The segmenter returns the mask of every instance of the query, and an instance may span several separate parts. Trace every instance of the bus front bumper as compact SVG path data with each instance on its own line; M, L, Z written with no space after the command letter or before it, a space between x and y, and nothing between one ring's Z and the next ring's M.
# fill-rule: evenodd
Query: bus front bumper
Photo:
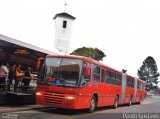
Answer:
M76 95L69 94L65 94L51 93L53 94L49 93L47 95L47 93L42 91L38 91L37 93L36 91L36 103L40 105L54 107L62 108L71 109L79 109L78 106L77 101L78 103L78 96Z

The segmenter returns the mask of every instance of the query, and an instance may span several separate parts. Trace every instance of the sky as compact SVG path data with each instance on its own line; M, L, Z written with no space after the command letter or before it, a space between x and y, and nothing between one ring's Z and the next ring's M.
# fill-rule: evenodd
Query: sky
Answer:
M127 73L133 76L137 77L137 70L141 67L142 63L148 56L152 56L155 60L157 64L158 68L160 68L160 49L159 45L160 37L160 0L94 0L67 0L67 7L66 12L72 15L76 18L74 22L72 34L71 45L70 50L72 51L77 48L85 46L88 47L96 47L103 51L106 55L102 62L107 65L121 71L123 69L127 69ZM54 52L55 28L55 22L53 18L55 14L63 12L65 7L64 6L66 0L0 0L0 34L43 48Z

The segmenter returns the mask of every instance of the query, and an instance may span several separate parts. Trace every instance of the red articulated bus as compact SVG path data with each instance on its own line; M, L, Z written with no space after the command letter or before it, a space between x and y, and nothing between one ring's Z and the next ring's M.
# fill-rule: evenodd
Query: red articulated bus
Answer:
M116 108L121 104L126 104L130 105L137 102L139 103L144 100L144 88L145 86L143 81L116 70L90 58L81 56L63 55L48 55L45 59L41 58L39 59L37 67L40 68L39 77L37 82L36 97L36 103L42 105L47 106L51 106L60 108L73 109L83 109L88 108L90 112L94 112L97 107L108 106L112 106Z

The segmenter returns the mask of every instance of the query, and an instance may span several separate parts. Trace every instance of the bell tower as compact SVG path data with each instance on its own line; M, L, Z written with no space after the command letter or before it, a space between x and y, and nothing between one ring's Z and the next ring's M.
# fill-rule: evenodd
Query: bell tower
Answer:
M67 54L70 52L71 37L72 31L73 22L76 18L73 16L65 12L61 12L63 13L59 13L55 15L53 19L55 20L55 29L56 27L55 34L55 38L54 47L61 52L63 52Z

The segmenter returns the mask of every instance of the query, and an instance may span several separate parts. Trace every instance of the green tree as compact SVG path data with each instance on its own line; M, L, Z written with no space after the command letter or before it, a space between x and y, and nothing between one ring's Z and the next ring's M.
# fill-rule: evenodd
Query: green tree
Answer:
M158 70L156 63L153 57L149 56L143 61L143 64L138 71L138 73L137 73L140 79L144 80L145 82L146 80L146 87L150 89L151 89L155 86L153 85L157 86L158 84L158 79L159 73L157 72Z
M127 71L128 70L122 69L122 73L126 73Z
M106 56L104 52L97 48L93 48L83 47L82 48L78 48L71 53L71 55L76 55L90 57L98 61L103 60L104 57Z

